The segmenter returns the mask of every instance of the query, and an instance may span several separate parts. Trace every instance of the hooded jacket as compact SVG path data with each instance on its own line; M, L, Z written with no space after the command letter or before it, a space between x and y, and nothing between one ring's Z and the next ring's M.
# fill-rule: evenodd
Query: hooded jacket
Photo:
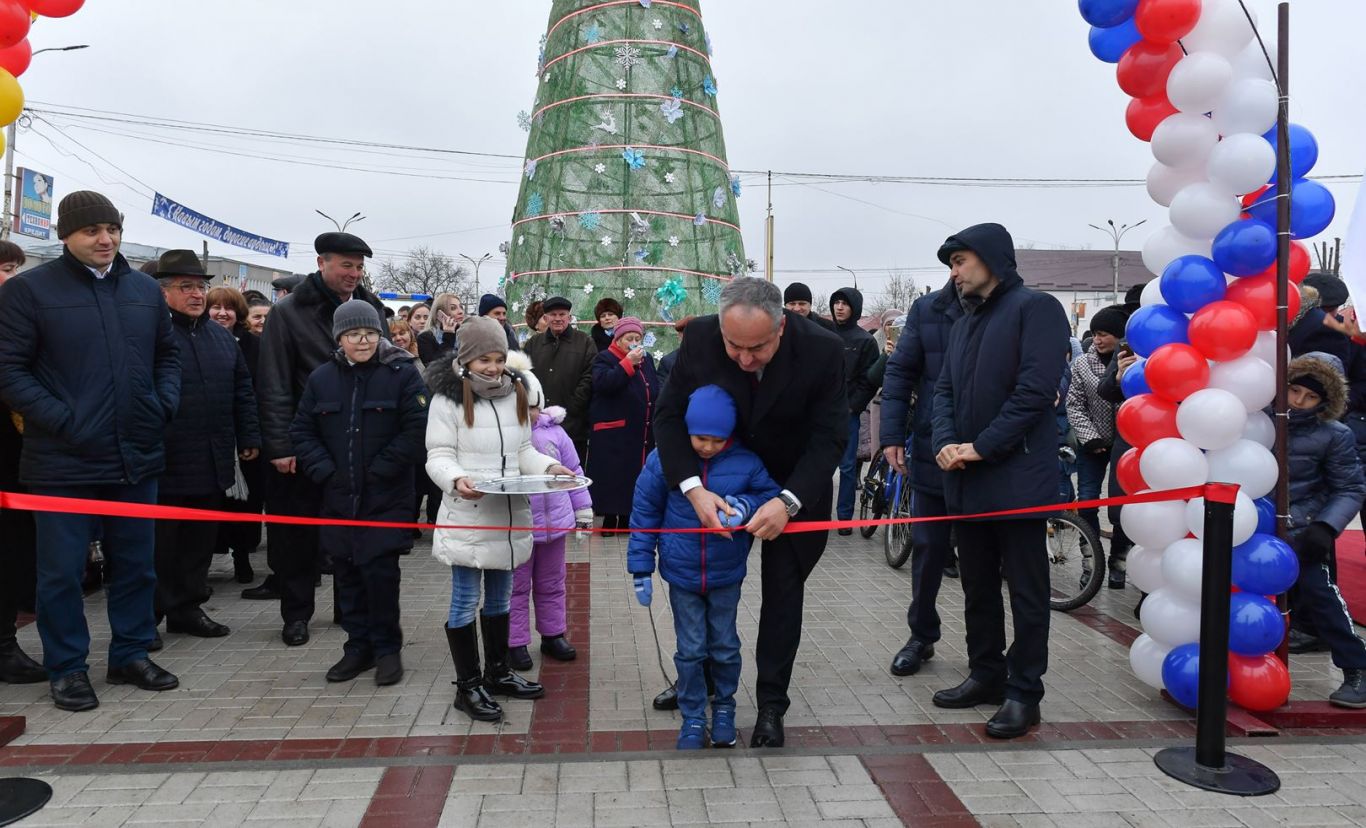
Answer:
M1291 410L1288 431L1287 472L1289 482L1291 531L1301 531L1313 522L1327 523L1339 535L1359 512L1366 494L1366 483L1357 454L1355 439L1350 429L1338 419L1346 412L1347 387L1340 362L1331 354L1312 352L1291 361L1286 375L1289 379L1308 374L1318 379L1325 389L1325 400L1312 411Z
M982 459L945 474L945 496L950 512L966 514L1051 504L1058 501L1057 426L1053 413L1069 347L1069 328L1063 308L1054 297L1028 289L1016 270L1013 241L1005 228L997 224L973 225L948 241L974 252L1000 281L989 297L969 305L972 309L953 327L933 400L933 453L951 444L971 444Z
M539 528L533 535L535 543L545 543L565 536L567 527L574 526L579 515L591 522L593 503L587 488L572 491L529 496L533 520L531 525ZM540 453L557 461L578 475L584 473L573 442L561 426L565 415L564 408L552 406L543 410L536 419L532 431L532 446Z
M844 343L844 355L846 390L851 415L862 414L872 400L877 390L870 378L870 370L877 361L879 353L877 343L873 336L859 325L863 309L863 296L856 288L842 288L831 295L831 304L842 299L851 307L850 319L842 323L837 321L833 323L834 330Z

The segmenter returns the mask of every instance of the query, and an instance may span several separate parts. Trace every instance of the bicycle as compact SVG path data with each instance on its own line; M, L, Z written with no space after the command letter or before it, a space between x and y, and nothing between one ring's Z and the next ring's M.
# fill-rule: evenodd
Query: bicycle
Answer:
M1056 611L1067 612L1087 604L1099 591L1106 574L1105 556L1100 539L1094 529L1076 511L1070 510L1053 514L1046 520L1047 534L1046 542L1050 569L1050 608Z
M886 476L892 471L890 465L880 452L870 466L868 473L862 480L859 495L859 520L876 520L881 518L886 510ZM859 527L859 532L864 539L871 538L877 531L877 525Z
M900 569L906 562L912 553L912 525L908 523L898 523L888 525L884 534L884 554L888 565L895 569ZM892 470L887 485L887 517L894 519L908 518L912 516L912 499L913 491L908 475L904 475Z

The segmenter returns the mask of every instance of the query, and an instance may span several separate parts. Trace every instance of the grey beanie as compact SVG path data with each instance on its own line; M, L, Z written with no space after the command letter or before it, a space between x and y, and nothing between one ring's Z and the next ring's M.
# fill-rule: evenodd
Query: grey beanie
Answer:
M336 341L346 332L358 329L371 329L379 331L383 331L378 313L372 305L362 300L352 299L342 304L335 310L333 318L333 337Z
M465 366L487 353L500 353L506 355L508 351L507 335L501 324L490 317L475 317L464 322L458 330L457 365Z

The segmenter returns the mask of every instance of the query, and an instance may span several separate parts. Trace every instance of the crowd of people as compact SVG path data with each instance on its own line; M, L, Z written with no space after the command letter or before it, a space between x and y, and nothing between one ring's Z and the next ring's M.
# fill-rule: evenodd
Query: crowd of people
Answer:
M276 302L214 285L193 251L171 250L141 273L120 256L121 215L104 195L83 190L61 200L57 227L64 255L23 273L20 248L0 243L0 485L6 490L105 501L354 521L436 523L431 553L452 571L446 635L456 674L454 707L477 721L501 719L497 697L539 699L546 689L518 673L532 667L531 606L543 657L571 661L577 653L566 635L565 546L571 530L628 534L626 566L640 604L651 605L655 569L667 584L676 628L678 681L653 699L655 708L681 710L679 749L734 745L741 657L736 615L753 539L762 542L754 747L782 746L793 667L801 639L804 585L826 550L826 532L784 533L789 521L853 517L863 432L911 482L915 515L969 515L1063 501L1058 446L1074 444L1080 497L1117 492L1112 462L1126 448L1114 425L1119 380L1134 358L1122 345L1127 306L1097 312L1085 347L1073 341L1060 303L1024 285L1006 228L979 224L950 237L938 251L950 281L864 331L862 294L850 287L832 293L830 319L812 313L810 289L741 277L724 286L716 314L679 321L680 346L657 364L644 345L646 324L612 298L598 302L591 331L579 330L568 298L554 295L526 309L524 337L509 324L505 300L486 294L472 316L454 293L391 312L365 287L366 242L343 231L317 237L318 271L276 284ZM81 588L92 541L103 549L110 630L106 680L156 692L178 687L178 678L152 661L165 633L217 638L231 632L204 612L212 554L231 552L238 581L254 581L250 555L262 540L261 524L97 516L72 512L1 512L7 572L0 595L0 682L49 682L54 705L73 712L97 708ZM941 707L998 706L985 731L996 738L1020 737L1039 721L1047 663L1049 574L1043 517L915 525L908 639L890 664L893 676L915 675L942 637L937 592L956 562L964 586L969 678L932 698ZM1332 586L1332 542L1360 508L1366 489L1356 455L1340 456L1354 433L1366 440L1366 365L1353 317L1336 313L1327 285L1295 327L1308 355L1292 364L1292 480L1296 544L1302 560L1296 647L1329 647L1347 679L1334 701L1366 707L1366 651ZM345 647L325 678L346 683L371 670L379 686L403 681L400 562L421 532L405 528L272 524L265 535L269 574L242 597L279 602L283 644L307 645L322 574L330 574ZM592 488L525 496L485 495L480 482L513 475L587 475ZM36 610L42 665L21 650L14 635L18 609ZM1122 587L1125 538L1115 528L1110 586ZM1007 650L1001 583L1008 586L1016 635ZM860 424L880 394L872 429ZM1350 397L1342 364L1355 375Z

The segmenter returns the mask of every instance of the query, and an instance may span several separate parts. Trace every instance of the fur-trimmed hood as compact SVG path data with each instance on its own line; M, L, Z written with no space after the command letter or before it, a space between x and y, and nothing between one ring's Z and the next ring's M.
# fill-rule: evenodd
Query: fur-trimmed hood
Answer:
M1287 382L1298 376L1309 375L1318 380L1325 388L1325 398L1323 403L1315 413L1319 420L1326 422L1339 420L1347 410L1348 388L1340 360L1334 355L1316 351L1308 353L1296 358L1290 362L1287 371Z
M457 401L463 399L463 369L456 365L456 353L452 351L444 354L427 366L424 379L429 389L433 392ZM506 371L512 376L514 383L520 383L526 388L529 407L542 407L544 403L544 396L539 382L533 373L531 359L525 353L518 351L509 351L507 359Z

